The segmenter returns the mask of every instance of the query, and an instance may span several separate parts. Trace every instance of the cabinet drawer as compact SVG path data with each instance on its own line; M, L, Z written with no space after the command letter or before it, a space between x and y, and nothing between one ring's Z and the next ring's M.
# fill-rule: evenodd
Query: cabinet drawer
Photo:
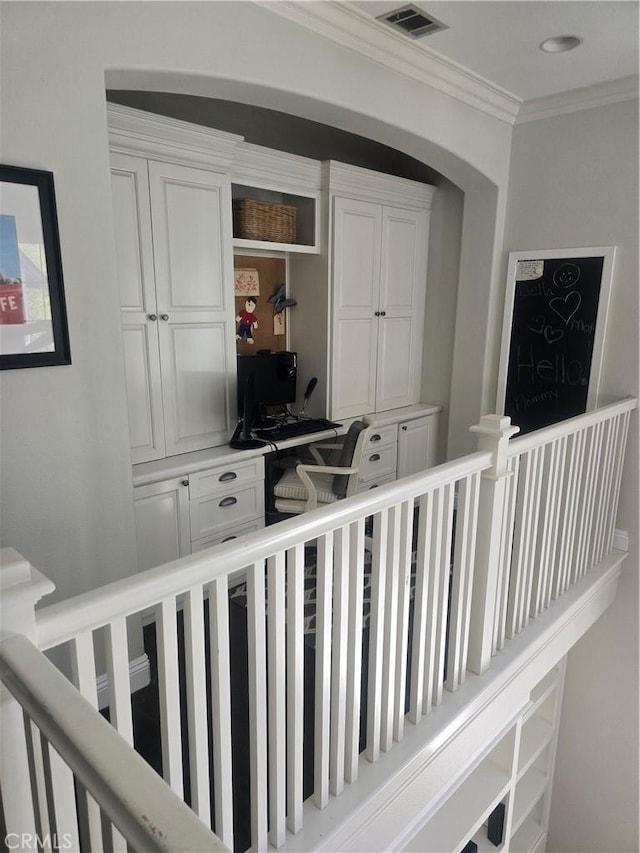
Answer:
M366 447L361 464L358 478L359 482L365 482L374 479L379 479L392 474L395 478L397 459L397 445L395 444L377 447Z
M189 496L191 500L215 494L226 494L230 489L235 490L238 486L253 482L264 480L264 459L261 457L226 466L221 465L210 469L193 473L189 477Z
M236 539L250 532L262 529L264 526L264 519L258 519L232 528L225 528L225 530L213 535L191 542L191 552L196 553L218 544Z
M191 540L198 540L202 538L241 524L264 516L264 487L263 480L238 486L234 482L227 484L227 491L222 491L190 501Z
M372 428L365 451L365 455L370 447L378 447L387 444L391 444L397 441L398 428L397 424L390 424L380 427L372 427Z
M372 480L368 480L363 482L359 481L357 486L356 493L362 493L396 481L395 474L388 475L378 478Z

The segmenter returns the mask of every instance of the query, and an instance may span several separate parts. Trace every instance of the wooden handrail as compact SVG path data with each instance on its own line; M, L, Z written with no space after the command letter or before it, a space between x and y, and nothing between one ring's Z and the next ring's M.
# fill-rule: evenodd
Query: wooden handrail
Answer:
M90 704L55 666L24 636L15 635L0 642L0 675L3 682L38 728L135 850L163 853L167 851L210 851L217 853L228 850L221 840L204 825L193 812Z

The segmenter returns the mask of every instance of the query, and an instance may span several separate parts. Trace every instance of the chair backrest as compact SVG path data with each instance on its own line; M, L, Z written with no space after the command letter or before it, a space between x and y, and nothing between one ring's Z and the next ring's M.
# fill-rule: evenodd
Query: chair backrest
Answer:
M367 435L371 428L362 421L356 420L350 426L344 439L337 464L340 468L359 467ZM347 494L350 480L358 475L335 474L333 479L332 490L337 497L344 498Z

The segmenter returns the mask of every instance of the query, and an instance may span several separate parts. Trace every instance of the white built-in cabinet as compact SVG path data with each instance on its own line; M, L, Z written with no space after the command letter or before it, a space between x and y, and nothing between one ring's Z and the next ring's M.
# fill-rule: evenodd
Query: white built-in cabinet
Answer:
M352 417L363 411L374 412L410 405L419 399L426 282L427 240L427 215L425 211L406 210L336 196L333 201L333 278L332 417Z
M157 127L145 128L148 120L137 118L136 134L125 135L120 127L112 130L112 196L132 460L135 464L226 443L232 428L231 398L235 385L235 346L230 176L202 166L171 161L172 148L159 139L148 145L152 156L141 156L138 150L145 147L144 130L158 132ZM172 156L188 159L181 150Z
M429 216L433 187L331 162L327 166L331 216L331 316L328 358L330 366L330 416L336 419L354 417L365 412L373 413L408 406L418 402L420 396L421 366L427 274Z

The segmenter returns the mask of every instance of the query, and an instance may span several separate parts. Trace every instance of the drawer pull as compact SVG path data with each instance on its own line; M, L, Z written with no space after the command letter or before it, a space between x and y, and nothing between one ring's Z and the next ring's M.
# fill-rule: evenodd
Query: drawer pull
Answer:
M370 442L376 442L381 440L381 435L376 433L370 436Z
M235 535L230 535L223 539L222 542L227 542L239 538Z
M237 498L233 496L229 496L222 499L219 504L219 507L228 507L233 505L237 503Z
M225 482L233 480L237 478L237 473L232 471L227 471L219 476L219 482Z
M376 453L374 454L373 454L369 457L369 461L373 462L375 461L379 461L381 458L380 454Z

